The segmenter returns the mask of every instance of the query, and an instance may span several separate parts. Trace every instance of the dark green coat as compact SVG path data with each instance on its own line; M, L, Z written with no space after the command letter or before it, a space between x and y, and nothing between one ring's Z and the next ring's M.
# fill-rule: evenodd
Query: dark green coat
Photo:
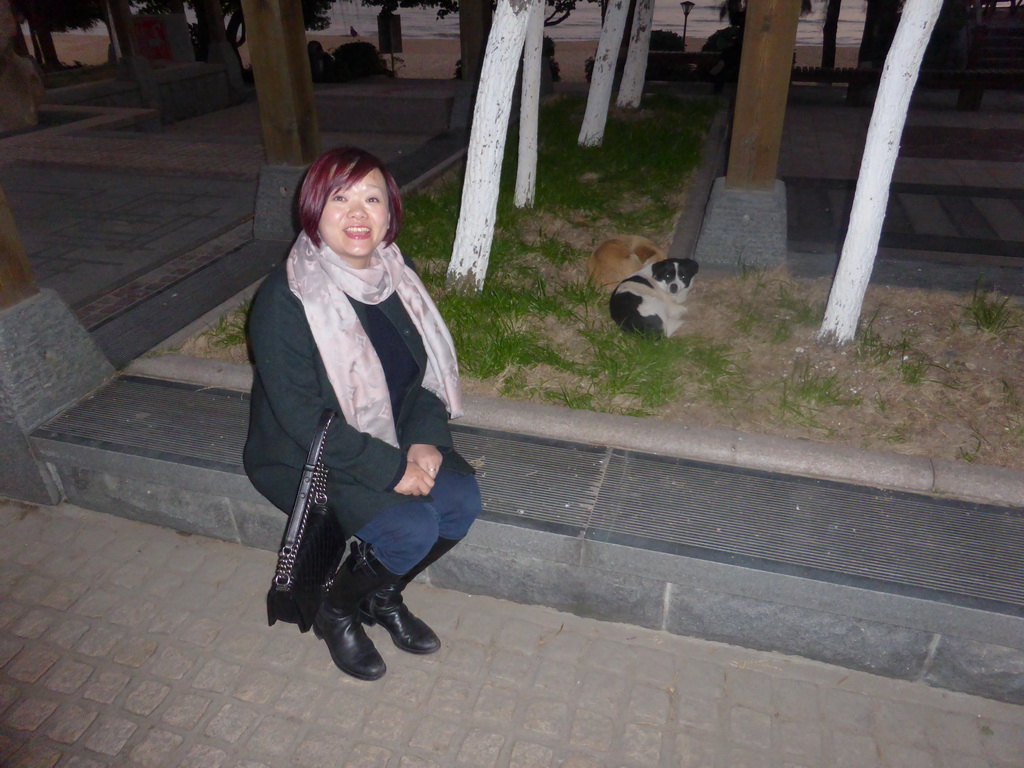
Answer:
M418 443L436 445L443 453L443 468L466 474L473 468L453 449L444 402L421 386L427 357L420 337L396 293L378 306L404 338L420 372L405 394L395 420L400 449L347 425L312 335L301 303L289 288L284 263L269 275L255 297L249 317L249 335L255 366L249 429L243 457L244 469L256 488L277 507L290 514L307 454L321 412L328 407L339 414L328 432L323 459L329 470L328 495L346 533L352 535L387 506L424 497L407 496L386 490L398 480L408 446ZM352 304L365 326L365 310L357 301Z

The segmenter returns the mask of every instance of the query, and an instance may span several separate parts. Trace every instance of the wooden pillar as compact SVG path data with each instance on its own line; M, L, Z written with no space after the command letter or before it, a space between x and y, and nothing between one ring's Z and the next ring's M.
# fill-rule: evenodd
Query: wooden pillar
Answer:
M459 10L460 38L460 48L462 67L462 81L476 82L479 78L492 19L491 7L489 0L461 0Z
M131 11L128 0L109 0L108 4L112 29L122 58L127 58L134 55L134 49L132 31Z
M203 10L206 20L209 37L210 44L227 43L227 38L224 23L224 14L221 6L219 0L202 0L203 6Z
M801 0L748 0L729 161L726 177L726 188L756 191L771 191L775 183Z
M299 0L242 0L246 26L246 34L257 93L263 139L268 163L272 165L306 166L319 155L319 130L313 97L312 80L305 40L302 6Z
M228 40L224 22L224 13L219 0L198 0L197 8L200 18L204 20L208 36L207 43L206 60L211 63L219 63L224 65L230 90L237 101L243 100L246 89L242 76L241 61L237 51Z
M0 188L0 311L38 293L21 239L16 226L13 215L2 188Z
M13 45L15 53L16 53L20 56L28 57L30 55L27 44L20 24L16 23L13 25L14 29Z

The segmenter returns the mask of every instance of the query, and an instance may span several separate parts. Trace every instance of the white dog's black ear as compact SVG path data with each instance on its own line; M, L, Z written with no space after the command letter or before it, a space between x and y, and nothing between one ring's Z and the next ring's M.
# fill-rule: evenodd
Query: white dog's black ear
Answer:
M699 272L699 263L692 259L687 258L679 260L680 276L689 280Z

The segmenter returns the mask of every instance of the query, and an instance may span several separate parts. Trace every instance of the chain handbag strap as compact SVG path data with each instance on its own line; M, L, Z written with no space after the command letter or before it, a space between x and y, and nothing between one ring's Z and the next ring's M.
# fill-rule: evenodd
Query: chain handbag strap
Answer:
M323 444L321 444L321 450L314 467L312 486L311 490L312 498L312 505L322 508L327 506L328 499L327 492L327 482L328 474L326 466L322 460Z
M307 525L311 503L322 507L327 505L327 469L322 459L327 431L335 415L332 410L325 410L322 415L310 450L300 483L300 489L307 484L306 492L301 500L301 508L298 503L291 516L283 545L279 553L276 571L273 582L276 587L287 588L292 585L295 561L298 553L298 542L302 541Z

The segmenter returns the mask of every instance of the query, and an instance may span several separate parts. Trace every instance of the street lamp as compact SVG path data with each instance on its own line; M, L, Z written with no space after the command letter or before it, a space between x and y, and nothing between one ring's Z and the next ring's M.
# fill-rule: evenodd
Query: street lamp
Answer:
M685 52L688 17L692 9L695 5L695 3L688 0L684 0L680 4L683 10L684 14L683 50Z

